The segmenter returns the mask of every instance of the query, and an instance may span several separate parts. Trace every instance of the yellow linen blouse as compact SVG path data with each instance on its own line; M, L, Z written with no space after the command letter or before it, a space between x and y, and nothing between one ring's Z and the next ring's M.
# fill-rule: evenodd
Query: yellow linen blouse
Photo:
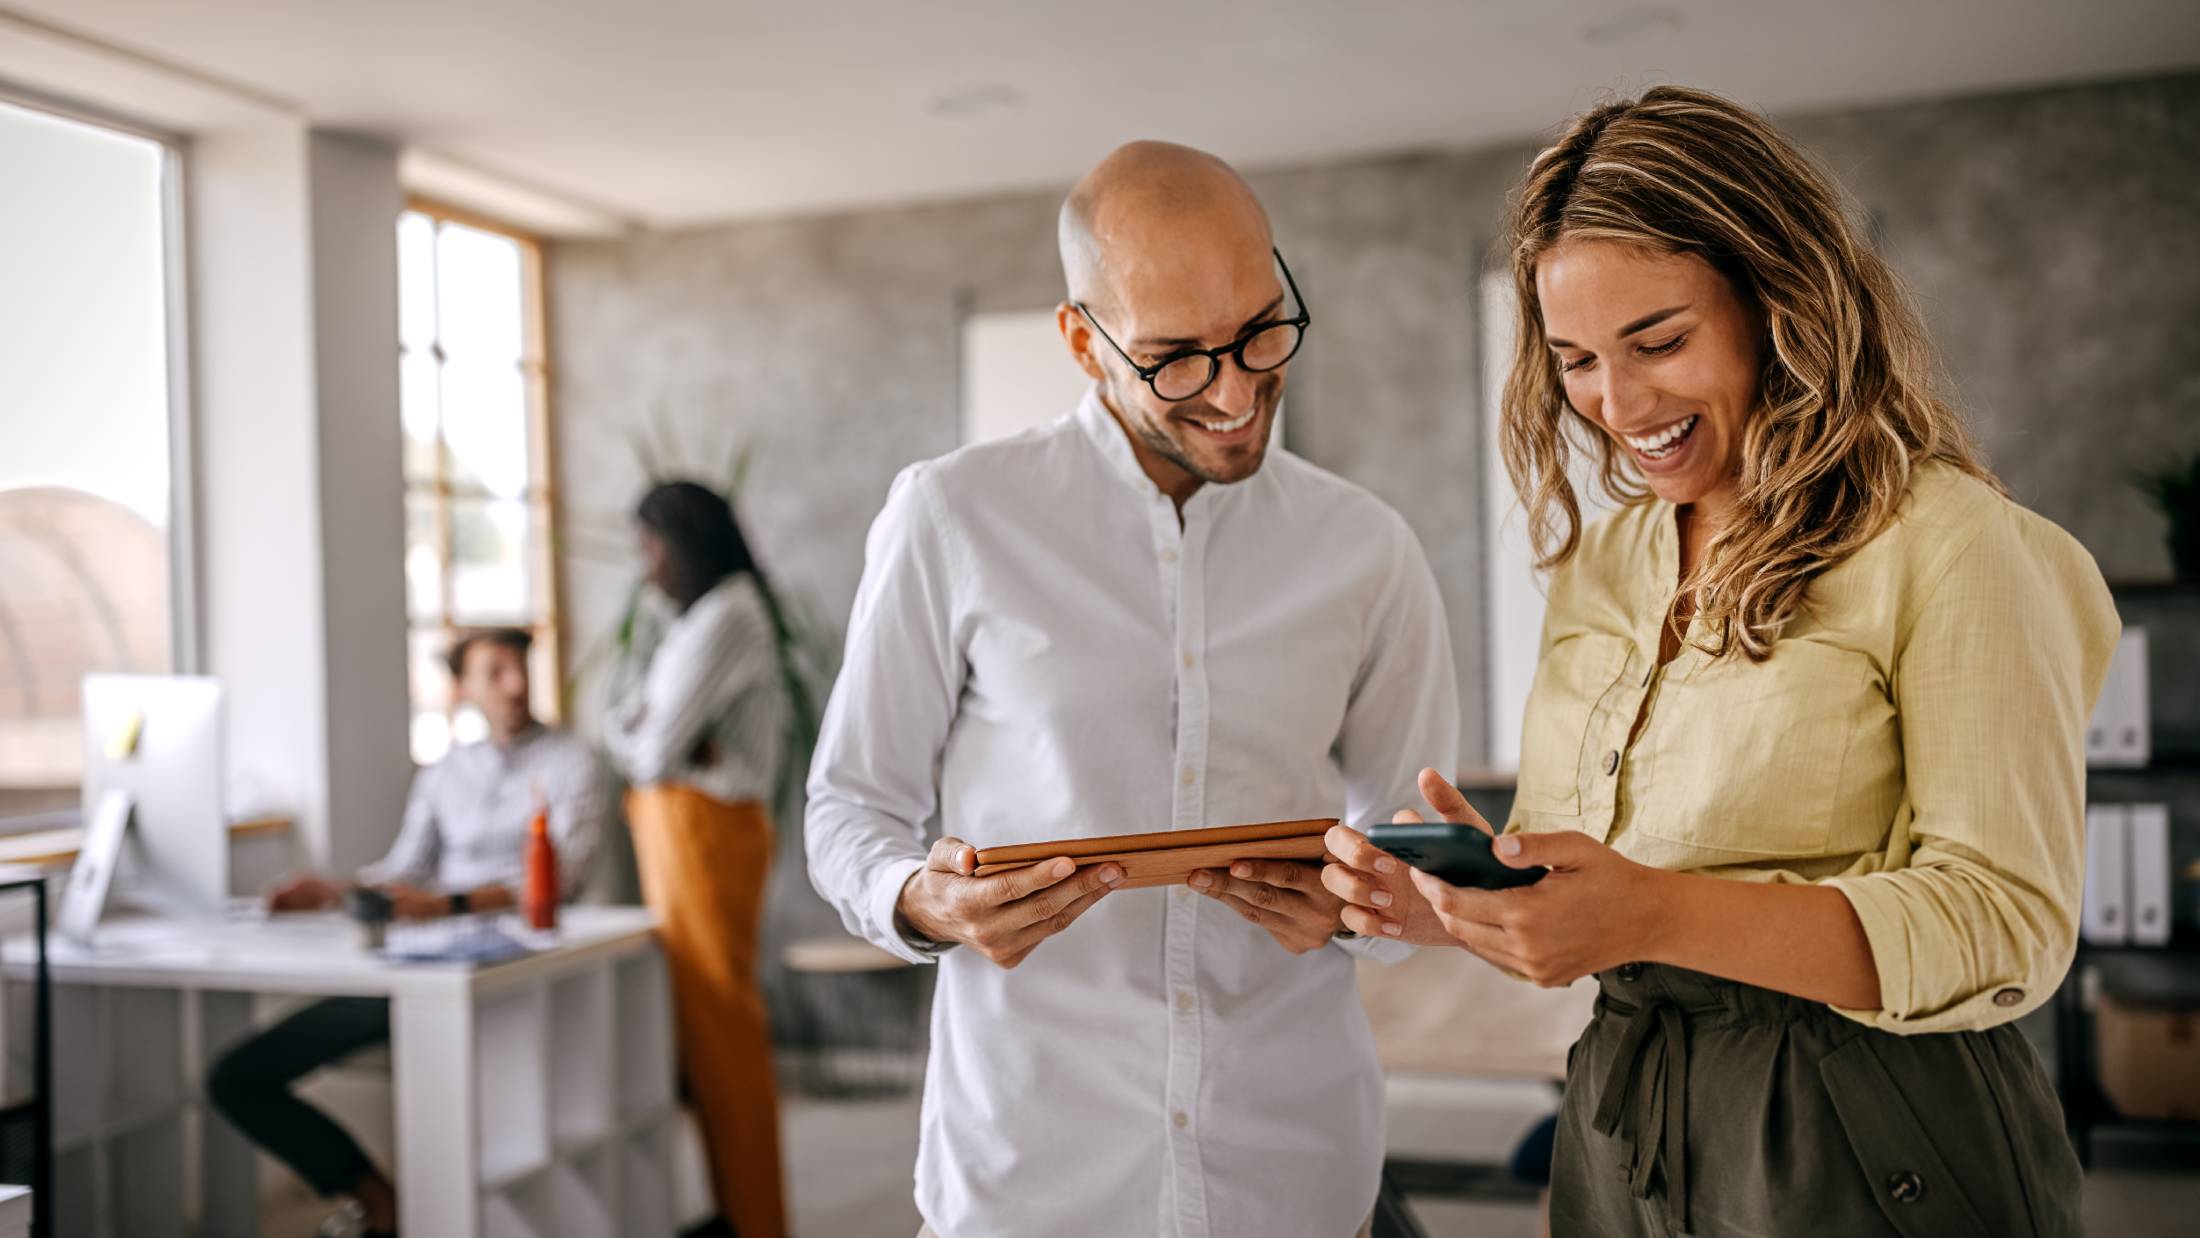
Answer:
M1817 578L1766 662L1710 657L1693 645L1709 638L1700 624L1673 662L1657 667L1660 628L1678 579L1678 535L1673 505L1645 500L1587 528L1577 554L1553 575L1539 663L1525 715L1519 785L1509 830L1580 830L1648 866L1742 880L1828 883L1848 896L1870 941L1884 1008L1838 1013L1895 1033L1983 1029L2018 1017L2050 997L2073 956L2084 861L2084 730L2121 626L2093 558L2067 533L1949 465L1919 468L1897 519L1858 552Z

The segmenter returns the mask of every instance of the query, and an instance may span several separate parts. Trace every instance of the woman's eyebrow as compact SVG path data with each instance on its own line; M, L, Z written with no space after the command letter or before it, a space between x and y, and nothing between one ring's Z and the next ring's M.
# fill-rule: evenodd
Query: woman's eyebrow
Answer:
M1688 303L1659 310L1643 316L1625 325L1616 335L1623 339L1655 326L1664 321L1691 308ZM1547 346L1551 348L1573 348L1579 346L1568 340L1547 337Z

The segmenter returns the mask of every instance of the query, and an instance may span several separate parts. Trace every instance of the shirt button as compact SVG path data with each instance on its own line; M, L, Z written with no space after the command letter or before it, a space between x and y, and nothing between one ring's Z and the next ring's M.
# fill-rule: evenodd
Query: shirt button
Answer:
M1892 1175L1888 1182L1888 1189L1891 1197L1901 1203L1913 1203L1921 1199L1925 1191L1925 1185L1920 1175L1911 1171L1902 1171Z
M2006 1008L2013 1007L2021 1003L2024 999L2024 993L2022 989L2014 987L2002 989L1995 993L1992 999L1995 1005Z
M1195 1002L1192 993L1181 991L1176 996L1176 1008L1180 1011L1188 1012L1193 1009Z
M1616 750L1610 750L1605 755L1602 762L1603 771L1607 776L1615 773L1620 761L1620 753Z
M1177 885L1174 890L1174 896L1180 900L1189 898L1191 893L1190 887L1183 885Z
M1196 662L1195 656L1189 652L1183 653L1183 665L1187 668L1191 668L1195 666Z
M1178 553L1173 549L1164 549L1161 553L1160 557L1162 562L1173 564L1178 560Z
M1188 1125L1188 1114L1180 1110L1174 1112L1171 1119L1174 1126L1180 1130L1185 1129Z
M1187 768L1182 772L1181 781L1185 786L1190 786L1194 784L1196 780L1196 774L1194 770Z

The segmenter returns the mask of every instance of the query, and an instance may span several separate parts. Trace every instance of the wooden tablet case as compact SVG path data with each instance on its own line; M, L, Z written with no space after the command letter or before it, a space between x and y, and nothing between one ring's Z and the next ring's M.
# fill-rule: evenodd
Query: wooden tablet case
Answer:
M1081 868L1112 861L1122 867L1127 878L1116 889L1135 889L1183 883L1194 870L1226 868L1238 859L1320 860L1326 852L1322 837L1338 819L1329 818L1074 839L982 849L977 854L976 876L986 876L1009 871L1066 855Z

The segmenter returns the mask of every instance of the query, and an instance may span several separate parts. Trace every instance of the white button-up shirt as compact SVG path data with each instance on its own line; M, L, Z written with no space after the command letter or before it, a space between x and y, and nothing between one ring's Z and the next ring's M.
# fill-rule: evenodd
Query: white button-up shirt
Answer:
M1297 957L1227 907L1179 888L1113 892L1011 971L965 949L940 952L902 938L893 916L900 892L942 829L978 846L1337 815L1362 824L1418 802L1416 772L1456 759L1458 716L1447 627L1425 555L1399 516L1367 493L1277 448L1247 482L1199 489L1181 511L1139 470L1125 434L1093 394L1054 426L914 466L901 474L871 532L844 662L811 772L806 836L812 880L853 931L911 961L939 960L915 1193L923 1216L947 1238L1122 1235L1140 1238L1342 1238L1360 1227L1375 1199L1383 1141L1379 1068L1354 979L1353 954L1403 952L1395 942L1350 941Z

